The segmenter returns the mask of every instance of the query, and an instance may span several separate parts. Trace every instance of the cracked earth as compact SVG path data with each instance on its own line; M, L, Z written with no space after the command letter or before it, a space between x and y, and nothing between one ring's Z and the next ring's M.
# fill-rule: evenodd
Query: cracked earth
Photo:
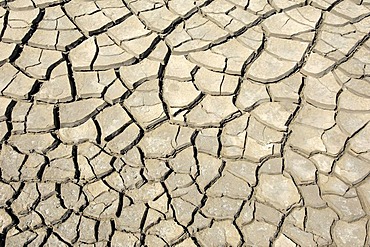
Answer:
M361 247L370 245L370 0L364 0L46 0L0 0L0 246L146 246L150 247L167 246L189 247L196 246L273 246L277 247L316 246Z

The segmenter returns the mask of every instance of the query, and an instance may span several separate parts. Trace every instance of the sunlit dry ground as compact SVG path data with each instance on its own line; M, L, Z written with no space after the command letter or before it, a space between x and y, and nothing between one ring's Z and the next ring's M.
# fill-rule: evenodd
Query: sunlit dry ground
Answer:
M150 247L235 246L329 246L358 247L370 245L370 76L370 0L144 0L0 0L0 75L0 246L146 246Z

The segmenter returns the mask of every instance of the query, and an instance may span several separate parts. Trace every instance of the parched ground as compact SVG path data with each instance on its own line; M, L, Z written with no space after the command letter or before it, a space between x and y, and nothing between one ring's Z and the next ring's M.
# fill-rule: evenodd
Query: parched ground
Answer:
M358 247L370 246L370 0L79 0L0 0L0 217L0 246L78 246L219 247L250 246L301 247L318 246Z

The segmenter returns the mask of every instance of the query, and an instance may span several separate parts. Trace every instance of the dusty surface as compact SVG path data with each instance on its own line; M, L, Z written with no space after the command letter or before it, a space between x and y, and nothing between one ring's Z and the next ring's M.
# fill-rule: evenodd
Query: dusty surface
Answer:
M96 0L0 0L0 190L0 246L180 246L184 247L201 246L323 246L358 247L370 245L370 39L370 0L360 0Z

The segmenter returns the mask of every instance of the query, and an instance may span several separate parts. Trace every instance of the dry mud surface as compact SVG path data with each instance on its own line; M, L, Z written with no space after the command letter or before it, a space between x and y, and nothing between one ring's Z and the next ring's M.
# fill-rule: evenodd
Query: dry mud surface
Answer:
M370 245L370 7L370 0L64 0L0 0L0 246L114 246L175 246L182 247L205 246L274 246L278 247L313 246L361 247Z

